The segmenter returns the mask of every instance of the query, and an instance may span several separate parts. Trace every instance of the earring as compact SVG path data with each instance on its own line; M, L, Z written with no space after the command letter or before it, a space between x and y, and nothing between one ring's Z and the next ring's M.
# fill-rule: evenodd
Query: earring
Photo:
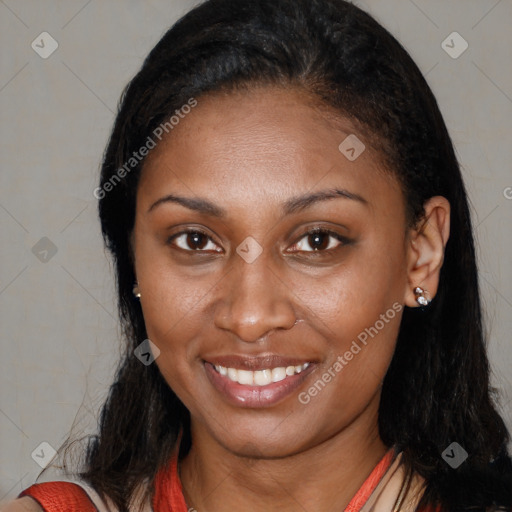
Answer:
M138 283L135 283L132 292L133 290L133 294L136 298L140 299L141 295L138 285Z
M418 305L424 307L429 305L431 301L428 292L420 287L416 287L414 290L414 293L416 297L416 301Z

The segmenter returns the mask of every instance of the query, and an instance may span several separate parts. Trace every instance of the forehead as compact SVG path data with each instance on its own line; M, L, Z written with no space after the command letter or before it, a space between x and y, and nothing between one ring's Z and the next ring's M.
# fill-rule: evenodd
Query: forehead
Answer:
M371 190L382 185L381 180L394 187L389 173L385 171L378 151L374 150L352 121L330 112L309 95L299 90L266 87L248 90L204 95L199 97L197 106L180 121L147 157L139 185L143 195L154 195L162 192L162 187L170 186L186 192L213 195L228 201L242 195L256 198L287 194L298 189L304 191L341 184L346 188L353 188L357 194L365 189ZM343 153L352 146L355 151Z

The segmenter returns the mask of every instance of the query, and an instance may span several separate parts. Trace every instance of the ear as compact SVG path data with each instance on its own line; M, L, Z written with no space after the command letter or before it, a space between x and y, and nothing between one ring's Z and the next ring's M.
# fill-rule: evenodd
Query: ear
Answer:
M436 196L429 199L424 206L425 214L416 227L410 230L408 235L407 258L408 287L405 291L404 302L407 307L419 307L413 290L417 287L421 287L425 292L425 296L429 299L433 299L437 292L440 272L444 259L444 253L450 230L450 205L447 199L441 196Z

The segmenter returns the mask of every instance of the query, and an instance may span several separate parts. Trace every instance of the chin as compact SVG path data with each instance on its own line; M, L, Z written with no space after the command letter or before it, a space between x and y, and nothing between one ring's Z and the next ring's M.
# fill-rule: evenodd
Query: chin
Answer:
M286 440L278 438L269 442L269 438L262 438L255 435L253 438L237 439L228 439L222 440L225 448L234 454L242 458L261 459L274 459L285 458L299 453L306 448L297 440L291 441L288 437Z
M250 426L246 423L242 424L238 423L224 424L225 428L216 428L212 434L223 448L237 456L251 458L272 459L288 457L306 450L316 445L322 439L317 439L313 434L310 427L298 426L292 429L283 429L283 421L280 417L279 421L257 423L251 422Z

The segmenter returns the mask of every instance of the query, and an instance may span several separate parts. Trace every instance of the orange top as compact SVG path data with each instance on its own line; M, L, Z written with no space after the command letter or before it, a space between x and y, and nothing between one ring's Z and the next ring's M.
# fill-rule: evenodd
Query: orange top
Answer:
M45 512L97 512L96 508L83 489L76 484L65 482L44 482L46 483L35 484L23 491L18 497L29 496L34 498L41 506ZM160 470L155 480L155 493L152 506L154 512L189 512L184 497L181 483L179 478L177 464L177 457L173 457L167 467ZM356 512L360 510L374 490L390 466L395 456L394 449L390 449L372 471L356 494L352 499L344 512Z
M47 483L35 484L25 490L17 497L30 496L42 507L45 512L97 512L96 508L87 494L79 485L68 482L45 482Z
M187 512L188 509L184 499L182 487L178 474L177 465L177 459L173 458L170 463L168 469L160 472L157 477L157 483L155 497L153 504L154 511L163 512ZM360 510L382 478L391 464L394 458L394 452L391 448L373 470L346 508L344 512L356 512Z

